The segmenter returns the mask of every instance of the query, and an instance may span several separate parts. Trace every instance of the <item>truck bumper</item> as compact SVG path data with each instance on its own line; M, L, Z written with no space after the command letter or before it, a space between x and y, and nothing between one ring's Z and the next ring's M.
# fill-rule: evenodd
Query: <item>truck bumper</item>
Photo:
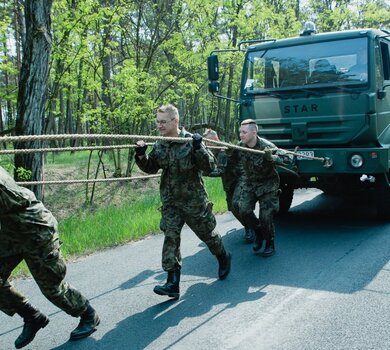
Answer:
M316 176L338 174L381 174L389 172L390 164L390 153L388 148L376 148L311 148L299 149L299 152L308 155L312 155L317 158L329 158L331 161L331 165L327 166L322 162L318 160L305 158L301 157L297 157L296 164L298 168L298 173L302 175ZM357 167L352 166L351 159L354 155L359 155L362 157L363 161L361 166Z

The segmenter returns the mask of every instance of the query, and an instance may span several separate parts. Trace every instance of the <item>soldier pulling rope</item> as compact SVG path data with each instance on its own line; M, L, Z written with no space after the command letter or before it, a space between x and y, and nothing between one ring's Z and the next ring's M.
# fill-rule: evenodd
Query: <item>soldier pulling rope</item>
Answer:
M59 134L57 135L39 135L17 136L8 136L0 137L0 143L9 143L33 141L74 140L84 139L124 141L127 140L143 140L156 141L164 139L168 141L183 142L192 142L192 139L188 139L176 137L148 136L149 135L133 135L115 134L111 135L105 134ZM122 149L134 148L135 144L124 144L122 145L94 146L74 147L50 148L39 148L0 150L0 155L11 154L23 154L39 152L39 153L54 152L63 152L72 151ZM130 177L110 179L55 181L41 181L17 182L22 185L43 184L59 184L82 183L125 181L149 177L139 177ZM216 146L209 146L209 148L225 148L234 149L246 152L250 152L264 154L264 151L243 147L222 141L204 138L205 141ZM291 155L295 159L298 157L322 162L324 167L330 167L333 161L327 157L315 157L298 153L296 149L295 151L283 150L275 147L271 150L274 152L281 150L286 154ZM284 170L297 175L294 171L279 164L278 166Z

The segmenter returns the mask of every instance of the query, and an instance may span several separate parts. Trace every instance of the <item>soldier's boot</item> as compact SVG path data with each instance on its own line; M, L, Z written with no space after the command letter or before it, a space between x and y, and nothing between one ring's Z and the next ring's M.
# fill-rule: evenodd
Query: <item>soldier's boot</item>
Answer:
M19 349L27 345L34 339L37 332L41 329L45 327L49 322L49 318L34 307L30 303L26 303L17 313L24 319L24 324L22 332L15 341L15 348Z
M232 258L230 253L224 250L224 253L216 256L219 264L218 275L218 276L220 280L224 280L228 275L230 271L231 267L231 260Z
M246 242L246 243L250 244L254 242L255 238L255 234L254 230L245 226L244 229L245 231L244 238Z
M100 324L100 319L97 313L93 307L89 303L87 308L80 317L80 321L77 327L71 332L70 336L70 340L76 340L81 339L87 337L96 331L96 327Z
M269 257L275 254L275 246L273 238L272 240L266 240L266 243L264 251L262 252L262 256L265 257Z
M257 228L256 230L255 228L255 237L253 247L252 247L254 252L257 253L262 248L263 244L263 235L262 230L261 228Z
M165 295L172 298L177 299L179 298L180 292L179 286L180 280L180 269L179 269L172 271L168 271L168 273L167 280L165 284L161 286L159 285L155 286L153 291L157 294L160 295Z

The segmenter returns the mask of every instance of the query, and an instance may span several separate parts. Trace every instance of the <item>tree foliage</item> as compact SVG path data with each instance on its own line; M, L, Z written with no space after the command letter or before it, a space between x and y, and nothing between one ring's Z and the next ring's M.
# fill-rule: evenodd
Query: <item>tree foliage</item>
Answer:
M206 126L216 127L223 139L230 140L236 137L235 103L227 101L217 101L207 91L206 58L212 50L220 48L237 48L242 40L290 37L298 34L304 21L313 20L321 32L362 27L380 27L390 16L390 5L384 0L345 0L341 1L313 0L304 1L294 0L167 0L163 1L149 0L56 0L51 8L53 40L48 87L48 97L45 107L45 133L122 133L141 134L154 132L153 120L156 107L163 103L175 103L180 111L182 125L192 130ZM0 108L1 115L0 132L12 128L17 118L16 92L19 82L20 63L17 56L17 49L23 44L24 26L20 18L21 0L4 0L0 6ZM232 99L237 97L242 55L227 55L222 62L221 86Z

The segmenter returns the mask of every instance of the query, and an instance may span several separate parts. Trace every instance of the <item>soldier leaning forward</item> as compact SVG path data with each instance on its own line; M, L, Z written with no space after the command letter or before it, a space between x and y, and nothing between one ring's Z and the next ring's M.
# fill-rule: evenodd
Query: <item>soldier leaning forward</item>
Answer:
M241 175L241 171L239 163L239 152L234 149L212 149L212 151L217 160L217 166L215 170L210 173L206 173L205 175L211 177L221 177L222 184L226 195L227 208L244 227L244 238L247 243L253 243L255 237L254 230L246 226L244 222L241 221L241 217L236 211L233 205L233 195L236 187L239 182L239 179ZM219 137L215 130L207 129L203 136L208 139L219 141Z
M71 333L70 339L74 340L86 337L93 333L100 321L98 316L86 298L78 291L65 282L66 266L61 254L56 220L50 211L46 209L42 202L37 200L33 192L23 187L18 186L14 179L0 166L0 310L10 316L18 313L24 320L24 326L22 332L15 342L15 348L22 348L31 342L38 331L49 323L49 318L31 305L26 298L9 283L10 274L21 261L25 261L34 279L45 297L55 305L70 315L76 317L80 317L79 325Z
M146 156L146 144L142 141L137 142L135 160L140 169L147 173L153 174L162 169L160 188L160 195L162 203L160 228L165 234L162 255L162 267L168 273L167 282L162 286L156 286L153 291L160 295L165 295L175 298L179 298L179 287L181 263L180 242L180 233L185 222L208 247L212 254L217 256L219 264L219 278L224 279L229 274L231 255L225 251L220 235L215 231L216 221L212 211L212 204L208 199L201 175L202 171L209 172L215 168L215 159L202 143L202 136L198 134L192 135L184 130L178 130L179 116L177 108L169 104L160 107L157 112L156 124L161 136L168 137L192 138L192 142L158 141L154 145L152 151Z
M247 119L242 122L240 128L240 146L262 151L266 151L262 154L258 153L241 151L239 159L242 172L242 176L234 194L233 204L241 219L247 226L255 230L256 238L253 248L256 253L262 248L263 239L266 241L265 247L262 253L264 257L272 256L275 252L274 235L275 237L274 215L279 209L279 185L280 181L279 176L276 170L276 163L281 163L285 160L282 155L272 154L272 150L276 151L276 146L271 142L258 136L257 133L258 128L255 121L251 119ZM259 217L258 219L254 212L257 202L260 206Z

